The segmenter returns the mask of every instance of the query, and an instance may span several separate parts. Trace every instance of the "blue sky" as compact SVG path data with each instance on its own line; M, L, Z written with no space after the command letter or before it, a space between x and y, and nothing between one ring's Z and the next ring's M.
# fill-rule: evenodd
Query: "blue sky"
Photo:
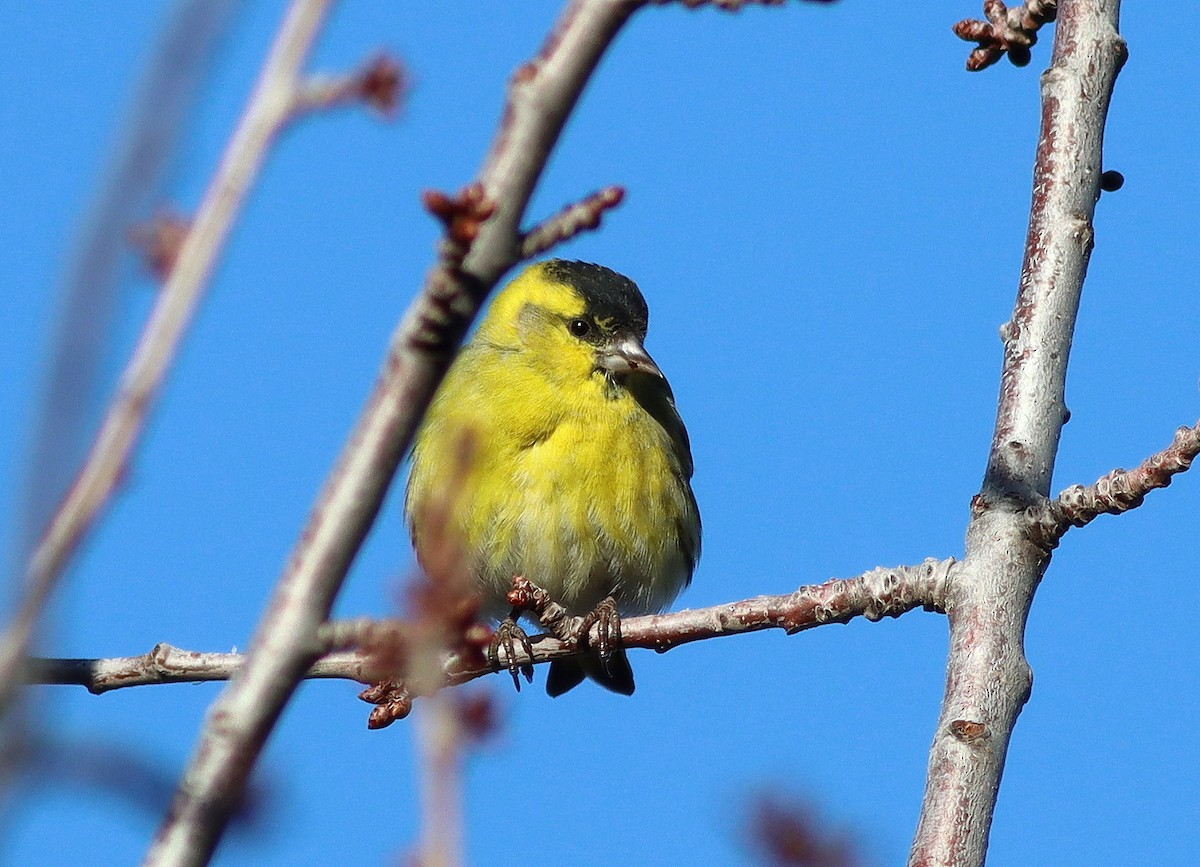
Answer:
M613 266L639 282L651 305L650 350L670 377L696 453L695 488L705 522L704 559L678 606L704 606L961 551L970 498L980 484L993 422L1002 350L997 330L1012 308L1024 239L1048 32L1030 67L963 72L968 47L948 31L978 3L908 4L901 25L890 3L849 2L739 13L651 8L633 19L587 90L532 204L536 218L610 182L627 186L628 198L603 227L557 253ZM492 136L508 74L537 47L560 4L449 0L436 4L344 4L318 48L315 68L343 70L384 46L410 65L416 87L396 124L351 111L304 121L278 145L239 225L123 492L61 591L43 650L64 657L141 654L159 641L207 651L244 647L309 507L371 384L389 333L428 270L438 229L418 204L422 188L456 189L473 176ZM898 620L705 642L662 655L634 652L639 691L631 700L584 688L556 700L491 679L504 713L501 736L469 761L468 845L473 864L555 857L576 863L752 864L745 823L755 794L768 789L812 802L833 830L854 836L867 864L901 863L912 838L944 676L946 620L917 611ZM1068 534L1035 600L1026 640L1036 686L1012 742L992 836L990 864L1192 864L1200 682L1195 663L1200 479L1186 475L1134 513ZM1200 415L1194 281L1198 57L1161 11L1130 3L1122 24L1131 52L1111 110L1105 162L1128 181L1098 204L1095 248L1072 355L1065 429L1054 490L1139 461ZM166 4L33 4L0 2L0 177L0 365L0 477L7 542L64 259L116 138L142 64L171 7ZM265 809L257 827L230 836L217 855L220 865L390 864L417 839L412 725L370 733L353 683L307 683L289 709L260 767ZM218 684L129 689L94 698L78 687L38 690L37 727L69 757L134 756L170 779L181 769ZM0 861L21 865L136 862L158 823L160 812L52 766L36 770L0 840ZM161 203L193 208L240 110L284 5L258 0L240 12L190 124ZM398 497L392 496L337 605L340 615L390 614L413 564ZM112 382L155 289L130 261L106 377Z

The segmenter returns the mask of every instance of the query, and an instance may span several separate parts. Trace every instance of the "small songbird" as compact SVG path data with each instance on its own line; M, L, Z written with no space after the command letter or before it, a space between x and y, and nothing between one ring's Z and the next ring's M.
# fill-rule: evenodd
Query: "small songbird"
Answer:
M425 511L438 501L451 504L437 531L458 539L485 617L500 621L512 609L506 598L516 575L542 588L572 615L584 616L602 607L629 616L660 612L689 583L700 552L701 521L690 483L693 467L688 436L665 376L644 348L649 308L635 282L603 266L553 259L530 266L495 297L478 330L461 351L434 400L416 440L405 508L420 562L439 541L427 537ZM627 695L634 691L633 675L622 649L607 655L587 654L551 662L546 691L556 697L589 677L610 690ZM465 468L463 442L471 442L471 455Z

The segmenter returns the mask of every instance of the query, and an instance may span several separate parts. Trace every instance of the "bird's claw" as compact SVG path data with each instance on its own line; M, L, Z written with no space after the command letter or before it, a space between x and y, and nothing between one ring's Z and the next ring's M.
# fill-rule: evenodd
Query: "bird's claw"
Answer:
M597 639L593 648L599 656L602 665L608 673L608 662L621 646L622 639L620 617L614 598L610 596L603 600L591 611L582 617L577 632L577 643L580 648L591 646L590 631L593 626L597 626Z
M533 656L532 645L526 632L516 621L514 617L510 616L501 621L489 646L488 654L489 660L494 666L499 666L499 648L503 648L505 657L508 663L507 667L512 677L516 689L519 693L521 688L519 675L524 675L528 682L532 684L534 671L532 663L527 662L519 664L515 661L518 644L528 660Z

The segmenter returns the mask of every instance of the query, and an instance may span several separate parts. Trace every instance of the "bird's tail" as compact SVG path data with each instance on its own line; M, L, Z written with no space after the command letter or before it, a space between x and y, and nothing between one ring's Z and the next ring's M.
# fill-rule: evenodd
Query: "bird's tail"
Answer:
M622 695L633 695L635 688L633 673L624 648L618 648L605 659L596 654L590 654L552 661L550 665L546 683L546 692L552 697L557 697L579 685L587 677L606 689Z

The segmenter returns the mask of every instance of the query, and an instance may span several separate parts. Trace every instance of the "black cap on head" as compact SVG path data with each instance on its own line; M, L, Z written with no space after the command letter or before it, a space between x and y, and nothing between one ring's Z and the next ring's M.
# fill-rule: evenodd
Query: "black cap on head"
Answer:
M589 314L599 323L606 323L605 330L631 332L644 339L648 324L648 308L645 300L636 284L628 278L604 266L584 262L555 259L544 263L546 276L571 286L578 290L586 302Z

